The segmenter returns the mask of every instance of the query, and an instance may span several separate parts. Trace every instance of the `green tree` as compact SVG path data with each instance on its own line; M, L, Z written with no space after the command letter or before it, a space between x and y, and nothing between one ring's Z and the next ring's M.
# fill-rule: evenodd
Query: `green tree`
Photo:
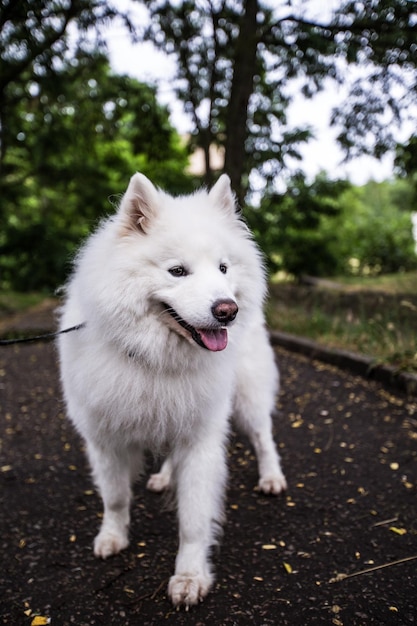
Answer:
M379 183L372 181L361 187L352 187L340 196L340 202L342 209L336 223L324 225L326 232L336 232L339 240L338 246L341 256L345 261L345 272L380 274L415 269L417 264L411 217L414 208L413 189L409 182L400 179Z
M184 0L175 4L167 0L144 0L152 19L146 35L157 47L175 55L178 63L178 76L176 91L193 123L192 144L202 149L205 155L205 180L210 184L214 175L209 148L213 144L223 147L225 156L225 169L231 177L233 186L241 202L249 184L249 178L254 168L268 180L272 180L289 157L300 158L298 147L311 136L308 128L292 130L287 126L286 111L289 99L285 89L286 73L278 68L271 53L270 39L275 19L274 11L255 0L234 1L226 0L204 0L200 3Z
M399 176L410 181L413 189L413 193L414 211L417 211L417 135L413 134L405 144L399 144L396 149L395 168Z
M249 222L266 254L271 270L283 270L299 279L303 275L324 276L356 274L374 274L397 272L417 268L417 258L411 218L414 209L413 188L410 182L399 179L378 183L371 181L362 187L354 186L345 181L331 181L322 173L312 183L308 183L301 173L290 180L286 192L265 197L259 209L248 212Z
M155 89L126 76L111 74L107 58L100 52L87 54L78 50L77 55L54 72L54 80L29 81L15 89L20 101L9 118L8 133L11 140L4 162L2 181L3 194L1 200L4 222L0 237L0 268L2 285L22 289L55 288L63 281L74 249L99 218L111 210L110 197L117 203L117 195L123 193L130 176L137 169L152 177L157 184L168 186L178 192L190 190L191 180L184 174L188 159L187 152L170 124L168 110L158 104Z
M410 111L409 103L414 101L417 88L416 60L417 6L414 0L398 0L342 1L336 13L320 20L310 18L316 5L307 1L299 4L281 0L272 4L262 0L203 0L197 3L187 0L138 0L148 7L152 21L146 35L158 47L175 56L178 63L177 92L192 120L194 143L203 149L206 156L206 177L209 181L213 175L209 152L210 143L224 146L226 168L241 200L249 186L250 175L256 170L270 184L291 158L299 158L299 146L313 135L311 128L290 129L286 116L295 91L300 91L310 99L331 80L346 83L346 66L359 67L359 73L342 105L333 112L332 123L340 126L339 140L347 155L372 154L378 157L395 145L395 128Z
M191 180L184 174L188 158L187 151L170 124L167 109L157 103L156 90L128 77L111 75L102 29L112 20L121 19L134 36L132 25L127 15L116 7L116 3L93 0L0 0L0 217L2 225L0 232L0 285L20 289L54 288L60 284L68 270L68 260L81 237L85 236L100 216L112 209L107 199L113 194L115 203L135 169L139 169L153 178L156 183L180 192L190 190Z
M131 31L132 26L127 15L119 10L110 2L104 3L98 0L0 0L0 174L4 157L13 138L8 135L9 114L18 103L22 90L24 91L29 80L33 83L47 80L53 82L62 62L74 56L78 51L88 53L99 48L104 49L105 43L101 33L101 28L115 18L120 18Z
M343 208L340 200L341 194L351 185L345 181L330 181L325 174L320 174L310 185L303 174L299 173L290 180L286 191L282 193L273 193L264 198L259 209L254 209L248 212L248 220L268 258L270 270L283 270L298 278L303 275L324 276L334 275L344 270L344 258L340 257L338 233L324 227L326 220L332 225Z

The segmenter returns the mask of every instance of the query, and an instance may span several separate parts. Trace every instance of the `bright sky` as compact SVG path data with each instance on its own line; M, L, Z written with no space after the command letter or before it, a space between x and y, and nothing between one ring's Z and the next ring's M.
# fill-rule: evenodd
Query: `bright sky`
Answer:
M294 125L310 124L315 128L316 138L302 149L303 159L301 166L308 176L312 177L322 170L327 171L332 178L348 178L354 183L360 185L371 179L379 181L391 177L393 169L393 156L388 156L380 160L363 157L342 165L343 156L335 141L337 130L329 128L330 113L332 106L341 101L343 93L334 86L330 86L313 99L308 101L299 96L294 99L288 115L289 122ZM160 101L168 105L171 112L171 121L180 133L186 133L191 127L189 120L182 110L182 105L175 98L171 85L175 72L175 60L161 52L154 49L150 43L133 45L126 30L120 25L113 24L108 30L107 40L111 64L115 72L128 74L140 80L157 84ZM146 16L143 8L127 0L118 0L118 9L128 6L137 24L143 24ZM316 11L323 12L323 2L320 0L310 0L308 4L316 3ZM325 3L326 10L330 10L338 1L331 0Z

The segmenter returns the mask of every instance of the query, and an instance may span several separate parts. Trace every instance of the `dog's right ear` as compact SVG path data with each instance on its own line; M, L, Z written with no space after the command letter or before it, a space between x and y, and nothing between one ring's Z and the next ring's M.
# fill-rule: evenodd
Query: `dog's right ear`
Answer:
M124 224L128 230L140 231L146 233L148 229L150 220L156 209L158 198L158 194L157 190L149 179L141 173L135 173L132 177L120 205L119 212L122 216Z

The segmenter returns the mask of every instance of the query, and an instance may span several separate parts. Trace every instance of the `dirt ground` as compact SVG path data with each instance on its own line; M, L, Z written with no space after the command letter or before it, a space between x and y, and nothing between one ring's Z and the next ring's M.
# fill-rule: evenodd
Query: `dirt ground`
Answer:
M91 482L80 440L65 417L59 387L55 345L39 343L0 349L0 623L10 626L50 623L54 626L78 625L139 626L167 624L201 626L334 624L340 626L417 623L417 400L400 395L335 368L277 348L283 383L274 427L290 489L279 499L258 494L255 459L247 441L237 434L232 437L229 450L230 481L227 496L227 519L220 547L213 552L217 582L205 602L187 612L172 609L165 590L173 569L177 542L175 513L164 506L161 497L145 491L143 482L136 485L130 546L124 553L105 562L94 559L91 545L100 521L101 505Z

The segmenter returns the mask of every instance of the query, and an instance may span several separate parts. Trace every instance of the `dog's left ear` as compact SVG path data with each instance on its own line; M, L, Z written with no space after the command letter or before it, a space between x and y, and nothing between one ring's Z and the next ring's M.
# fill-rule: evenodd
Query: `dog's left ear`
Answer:
M149 223L156 210L158 199L158 191L147 177L140 173L137 173L132 176L128 187L122 199L119 211L121 213L126 226L130 230L140 231L146 233L149 226Z
M230 214L235 214L237 209L235 197L231 188L231 182L229 176L222 174L209 193L209 197L212 201Z

